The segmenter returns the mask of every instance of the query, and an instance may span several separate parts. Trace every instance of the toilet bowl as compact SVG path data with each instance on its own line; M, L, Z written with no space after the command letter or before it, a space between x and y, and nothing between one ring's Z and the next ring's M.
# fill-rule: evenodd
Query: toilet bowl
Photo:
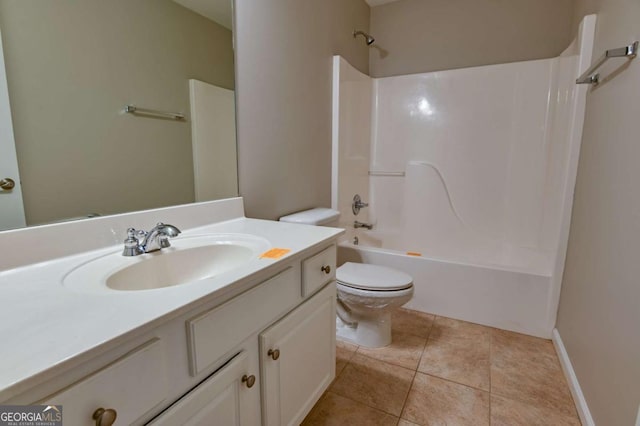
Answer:
M391 326L391 315L393 311L406 303L412 298L414 290L412 277L406 273L382 266L347 262L338 268L336 272L338 300L337 305L337 338L359 345L372 348L387 346L392 342Z
M413 280L411 276L403 272L382 266L347 262L338 268L336 272L337 288L337 307L336 332L339 339L370 348L388 346L392 342L391 327L391 314L393 310L398 308L409 301L413 295ZM326 208L315 208L279 218L284 222L323 226L337 226L340 212Z

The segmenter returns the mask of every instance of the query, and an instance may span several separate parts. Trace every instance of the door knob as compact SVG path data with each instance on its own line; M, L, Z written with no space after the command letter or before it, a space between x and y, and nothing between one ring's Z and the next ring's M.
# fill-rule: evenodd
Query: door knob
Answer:
M12 190L15 186L15 182L13 179L9 178L3 178L5 179L0 179L0 188L3 190Z

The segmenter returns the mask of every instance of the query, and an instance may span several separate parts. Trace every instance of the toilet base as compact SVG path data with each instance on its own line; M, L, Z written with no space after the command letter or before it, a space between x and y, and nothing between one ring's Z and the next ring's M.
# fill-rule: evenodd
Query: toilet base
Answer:
M354 316L356 326L350 326L346 324L338 317L336 319L336 335L338 339L369 348L377 348L387 346L392 343L391 324L391 312L386 312L374 317Z

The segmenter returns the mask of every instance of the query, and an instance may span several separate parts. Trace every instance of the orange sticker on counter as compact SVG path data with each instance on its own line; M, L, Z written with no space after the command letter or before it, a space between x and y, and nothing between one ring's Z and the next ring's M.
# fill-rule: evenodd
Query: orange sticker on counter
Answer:
M290 249L278 248L273 248L263 253L260 257L262 260L263 258L270 259L278 259L282 257L291 251Z
M409 251L405 253L410 256L416 256L420 257L423 255L421 254L422 253Z

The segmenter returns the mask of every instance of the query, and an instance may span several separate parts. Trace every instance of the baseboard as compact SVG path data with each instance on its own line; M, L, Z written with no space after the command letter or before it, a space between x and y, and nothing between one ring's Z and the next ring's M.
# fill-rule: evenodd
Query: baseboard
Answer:
M552 340L560 361L561 366L567 381L579 416L583 426L595 426L595 423L592 417L582 391L576 375L558 330L554 329L552 333Z

